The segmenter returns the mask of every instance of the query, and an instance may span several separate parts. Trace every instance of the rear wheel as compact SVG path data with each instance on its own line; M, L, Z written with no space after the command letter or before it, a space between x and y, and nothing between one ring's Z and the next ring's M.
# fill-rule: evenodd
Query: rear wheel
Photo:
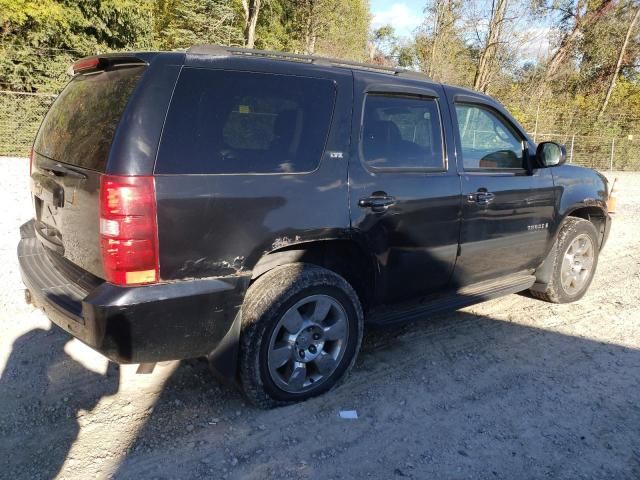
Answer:
M591 222L580 218L569 217L562 226L555 245L556 253L551 279L544 291L530 291L534 297L555 303L568 303L581 299L588 289L596 269L599 251L597 230Z
M299 401L324 393L334 387L345 375L352 366L362 341L363 315L359 300L353 288L340 276L333 272L317 266L305 264L290 264L273 269L262 276L249 288L242 309L242 324L240 366L240 379L246 395L256 405L267 408Z

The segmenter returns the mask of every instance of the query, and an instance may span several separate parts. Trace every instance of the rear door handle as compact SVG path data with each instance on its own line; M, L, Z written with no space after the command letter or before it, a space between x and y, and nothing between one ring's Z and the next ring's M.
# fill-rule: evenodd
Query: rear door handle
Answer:
M394 197L386 195L380 196L372 196L361 198L358 202L358 206L362 208L370 208L374 212L384 212L389 206L394 205L396 201Z
M475 203L479 205L487 205L491 203L495 199L495 195L493 193L484 191L479 191L467 195L467 201L470 203Z

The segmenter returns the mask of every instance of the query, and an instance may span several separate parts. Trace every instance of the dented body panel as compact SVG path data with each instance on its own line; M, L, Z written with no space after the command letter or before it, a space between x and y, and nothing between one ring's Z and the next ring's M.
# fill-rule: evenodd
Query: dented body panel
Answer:
M305 173L167 175L156 173L156 184L161 265L161 277L168 280L189 277L203 277L251 270L264 254L297 243L347 236L350 223L347 199L348 191L348 170L352 99L352 73L348 70L332 72L304 65L296 66L295 74L309 78L329 79L334 83L336 93L331 125L325 147L318 167L313 171ZM193 55L186 58L185 68L240 70L250 69L263 74L292 74L291 65L285 62L251 62L236 58L215 58Z

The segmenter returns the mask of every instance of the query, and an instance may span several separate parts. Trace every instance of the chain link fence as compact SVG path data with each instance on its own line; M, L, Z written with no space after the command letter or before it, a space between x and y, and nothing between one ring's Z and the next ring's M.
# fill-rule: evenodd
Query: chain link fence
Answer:
M56 94L41 94L6 91L0 91L0 156L28 156L36 133L42 119L55 99Z
M626 137L602 136L569 135L549 133L541 133L536 135L536 142L553 141L565 145L567 152L567 162L600 170L623 170L636 171L640 170L640 138L630 135Z
M567 150L567 161L571 163L601 170L627 170L640 171L640 115L636 112L611 110L600 117L595 112L568 106L552 104L543 101L537 104L532 102L510 106L521 123L536 142L554 141L565 145Z
M568 162L601 170L631 170L640 171L640 132L633 134L632 127L640 124L640 116L625 115L607 120L606 126L599 135L586 135L578 134L573 121L557 113L554 118L564 118L563 123L554 122L553 127L569 133L547 132L541 130L547 123L544 116L550 114L545 108L542 115L539 109L520 119L523 124L530 132L536 142L553 141L566 145ZM0 91L0 156L27 156L29 152L41 121L56 97L56 94L12 92L14 91Z

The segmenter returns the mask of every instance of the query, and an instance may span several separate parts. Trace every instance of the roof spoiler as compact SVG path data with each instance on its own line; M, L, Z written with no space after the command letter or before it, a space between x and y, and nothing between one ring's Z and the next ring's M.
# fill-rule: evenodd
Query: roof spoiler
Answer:
M117 55L110 54L106 55L102 55L82 58L71 65L67 71L67 73L71 76L81 73L87 73L107 70L114 67L124 66L147 65L149 64L145 61L132 55Z

